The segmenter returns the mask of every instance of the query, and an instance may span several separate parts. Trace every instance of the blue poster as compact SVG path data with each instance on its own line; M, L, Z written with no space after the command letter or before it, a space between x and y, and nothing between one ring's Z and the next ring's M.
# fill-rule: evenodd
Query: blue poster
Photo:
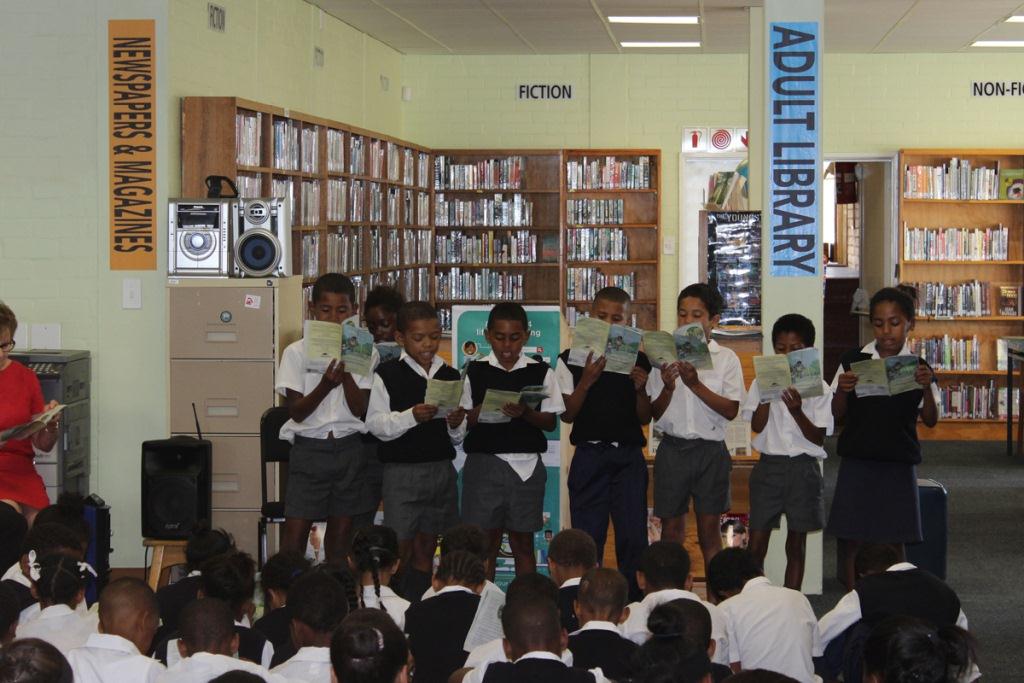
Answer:
M819 276L822 267L821 228L818 217L820 213L821 142L820 121L821 96L819 24L815 22L772 22L767 40L769 78L767 103L770 122L768 127L769 182L771 207L765 227L765 240L771 244L770 275L777 276Z

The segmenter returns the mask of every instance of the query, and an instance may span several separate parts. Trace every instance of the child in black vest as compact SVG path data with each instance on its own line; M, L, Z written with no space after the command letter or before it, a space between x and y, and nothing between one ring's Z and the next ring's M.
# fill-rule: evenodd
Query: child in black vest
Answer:
M904 292L894 288L882 288L870 300L870 314L875 340L864 347L847 352L840 359L840 370L833 381L832 413L837 421L846 419L838 443L838 454L841 459L834 497L826 531L837 538L845 552L841 575L847 588L853 587L855 577L854 564L857 548L862 542L891 543L899 545L901 556L903 543L921 541L922 535L918 499L916 465L922 460L916 427L919 416L925 426L934 427L938 418L938 392L933 371L923 360L919 361L914 378L920 388L891 396L857 396L858 375L851 369L851 363L874 358L885 358L911 354L906 339L915 325L914 301Z
M551 579L559 586L558 604L563 626L570 633L577 630L580 626L575 607L582 577L598 564L597 549L593 539L584 531L577 529L565 529L554 536L549 544L548 561Z
M581 581L575 610L582 628L568 636L568 649L572 652L574 666L587 669L600 668L606 676L618 681L628 679L632 671L631 659L638 647L635 643L621 635L617 624L622 620L627 601L628 585L621 573L613 569L597 568L586 573Z
M274 656L272 664L275 666L285 661L296 653L291 641L290 628L292 616L288 603L288 598L291 585L297 578L310 569L311 563L304 555L293 551L282 551L270 557L264 565L260 573L260 586L264 594L264 614L253 623L253 628L267 638L274 647Z
M563 399L552 372L545 362L523 355L523 348L529 336L529 322L525 310L519 304L502 302L494 306L489 314L485 336L492 350L483 360L471 362L468 366L462 405L468 412L468 432L464 447L468 457L463 471L462 514L464 521L481 526L488 533L490 545L487 572L492 579L503 533L507 531L517 574L536 571L533 535L543 527L543 504L547 474L541 456L548 449L545 432L555 429L557 415L564 411ZM502 410L503 421L479 421L481 408L488 390L520 391L526 387L543 385L546 396L536 409L522 402L505 404Z
M564 350L556 366L556 375L566 408L560 420L573 425L569 441L576 447L570 466L567 483L572 525L592 535L598 548L603 551L610 517L614 528L617 565L629 582L632 599L639 599L640 592L634 579L641 555L647 544L647 497L648 473L642 450L646 441L641 427L651 421L651 401L645 389L651 366L646 354L639 352L634 369L627 375L604 371L606 361L605 357L589 358L584 366L568 364L569 350ZM597 292L590 310L591 317L613 324L629 324L631 301L628 293L618 287L606 287Z
M465 412L461 407L445 415L438 414L438 406L424 403L430 380L457 382L461 380L459 372L443 362L437 354L442 330L435 310L429 303L419 301L403 304L398 313L396 338L404 350L399 358L381 364L375 373L366 423L371 433L381 440L378 456L384 465L383 492L385 523L398 534L401 559L408 563L404 594L416 600L428 586L438 535L458 522L456 472L452 462L455 456L453 444L461 442L465 434Z

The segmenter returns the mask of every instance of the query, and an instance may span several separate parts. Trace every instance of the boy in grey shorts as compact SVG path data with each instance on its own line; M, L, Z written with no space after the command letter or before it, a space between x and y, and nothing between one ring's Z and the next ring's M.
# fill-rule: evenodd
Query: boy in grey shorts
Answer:
M456 472L452 462L455 455L453 444L461 442L465 435L465 409L458 408L444 415L438 413L438 406L425 403L428 386L431 381L453 382L457 393L461 391L461 374L436 356L442 332L436 310L429 303L418 301L404 304L398 310L396 339L403 350L400 357L380 364L375 371L366 423L370 432L380 440L379 457L383 465L383 484L384 522L398 534L400 557L407 568L402 591L410 600L418 600L429 584L438 534L458 523Z
M782 514L786 515L787 523L785 587L800 591L804 572L806 533L824 528L823 482L820 462L827 456L822 446L825 436L833 430L832 389L822 380L822 396L802 398L794 387L787 388L779 399L763 402L756 379L751 385L742 409L743 417L751 421L752 430L759 433L751 443L762 455L750 475L750 551L763 566L772 530L778 528ZM777 319L772 330L773 348L778 355L814 346L815 330L811 320L797 314L787 314Z

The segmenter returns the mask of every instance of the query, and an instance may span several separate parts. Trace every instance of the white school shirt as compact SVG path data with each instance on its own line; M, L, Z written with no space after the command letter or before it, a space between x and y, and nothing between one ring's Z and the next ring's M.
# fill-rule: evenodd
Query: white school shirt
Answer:
M502 646L501 658L485 662L467 673L463 679L463 683L482 683L488 667L491 663L508 661L504 654L503 646L501 640L493 641ZM572 667L571 654L566 650L569 655L569 659L567 663L565 653L560 657L556 654L544 651L535 651L524 654L517 661L528 659L544 659L554 661L560 661L568 667ZM610 683L599 667L588 670L594 677L596 683Z
M292 658L271 670L272 673L294 681L303 681L307 683L330 683L332 667L330 659L330 647L302 647Z
M365 608L379 609L382 602L387 613L399 628L404 632L405 614L411 603L397 595L389 586L380 585L380 600L378 601L374 586L362 586L362 603Z
M675 389L670 402L662 416L656 423L656 427L666 434L679 438L693 439L698 438L713 441L724 441L727 420L708 406L682 382L681 378L675 378ZM708 343L714 369L697 371L700 381L713 392L727 399L743 403L744 387L741 364L735 352L722 346L712 339ZM654 367L648 377L647 392L652 401L657 399L664 387L660 370Z
M273 674L265 667L229 656L204 652L200 652L180 660L175 665L171 666L157 679L157 683L191 683L206 682L229 671L240 670L259 676L268 683L286 683L287 679L279 674Z
M137 648L131 641L116 635L97 633L90 635L85 645L67 653L67 659L73 671L75 683L112 683L126 681L145 683L154 683L166 669L159 661L140 654Z
M166 654L167 666L172 667L182 660L178 646L178 638L168 639ZM260 664L265 668L269 669L274 653L274 648L272 643L267 639L262 650ZM234 622L235 626L239 626L251 629L250 621L247 615L243 615L242 620Z
M401 411L392 411L390 405L390 395L381 377L374 373L366 420L367 431L383 441L390 441L398 438L417 425L411 408ZM399 361L405 363L424 379L431 380L446 363L435 354L429 372L424 371L421 365L402 351ZM453 443L461 443L466 433L466 421L464 418L456 429L447 428Z
M51 643L63 653L85 645L91 635L97 633L98 619L92 614L84 616L64 604L56 604L41 610L38 615L26 622L19 624L16 630L16 638L38 638Z
M290 419L283 425L279 438L293 443L295 435L311 438L322 439L333 433L334 437L339 438L353 434L367 432L364 422L352 413L346 402L343 385L339 385L331 390L315 410L300 423ZM282 396L286 396L289 389L307 396L315 389L324 373L305 370L304 340L300 340L292 343L284 350L278 370L275 390ZM375 348L371 360L371 376L352 375L360 389L370 390L372 386L372 372L380 359Z
M872 359L879 359L881 357L877 350L875 340L862 347L861 352L870 355ZM845 371L841 364L837 370L830 387L834 393L838 391L838 387L839 375ZM940 393L936 382L931 382L930 387L933 398L937 406L940 400ZM909 346L906 342L897 355L916 355L910 350ZM923 397L918 407L923 407Z
M568 635L576 635L586 631L596 630L612 632L622 636L622 632L618 625L608 621L592 620L586 623L578 629Z
M772 585L766 577L761 576L748 580L740 593L721 602L718 607L728 616L729 663L739 663L744 670L765 669L787 675L803 683L811 683L816 680L812 658L823 653L817 620L807 598L799 591Z
M769 403L768 420L764 429L752 440L752 446L763 454L794 456L805 454L823 459L827 456L824 448L808 440L782 400L776 399ZM802 399L802 410L814 426L825 429L826 436L831 435L834 429L834 420L831 409L832 389L822 380L823 396ZM741 418L749 422L760 404L760 392L756 378L751 384L741 408Z
M501 588L489 580L485 580L484 587L481 592L481 597L488 592L496 592L501 595L503 601L505 596L505 595ZM434 591L432 586L426 589L421 597L421 600L425 600L436 596L438 593Z
M553 371L549 367L545 375L543 385L548 397L542 400L538 412L553 413L556 417L565 411L564 400ZM508 463L523 481L527 480L541 463L540 454L528 453L499 453L495 455ZM474 407L470 380L467 376L464 382L464 388L461 405L469 411ZM512 372L523 368L538 361L521 353L513 367L505 372ZM504 370L493 351L482 360L494 367Z
M640 646L649 639L651 634L647 627L647 619L654 608L667 602L678 599L685 599L697 601L707 609L711 618L712 638L716 643L715 653L712 659L715 663L728 664L728 617L719 607L704 600L694 593L681 589L665 589L650 593L644 597L642 601L632 603L628 606L629 616L620 628L622 635Z

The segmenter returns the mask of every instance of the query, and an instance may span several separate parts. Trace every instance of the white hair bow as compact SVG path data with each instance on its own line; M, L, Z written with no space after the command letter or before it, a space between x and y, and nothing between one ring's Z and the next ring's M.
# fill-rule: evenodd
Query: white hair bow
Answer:
M37 555L35 550L29 550L28 557L29 577L34 582L38 582L40 579L40 565L37 560Z

